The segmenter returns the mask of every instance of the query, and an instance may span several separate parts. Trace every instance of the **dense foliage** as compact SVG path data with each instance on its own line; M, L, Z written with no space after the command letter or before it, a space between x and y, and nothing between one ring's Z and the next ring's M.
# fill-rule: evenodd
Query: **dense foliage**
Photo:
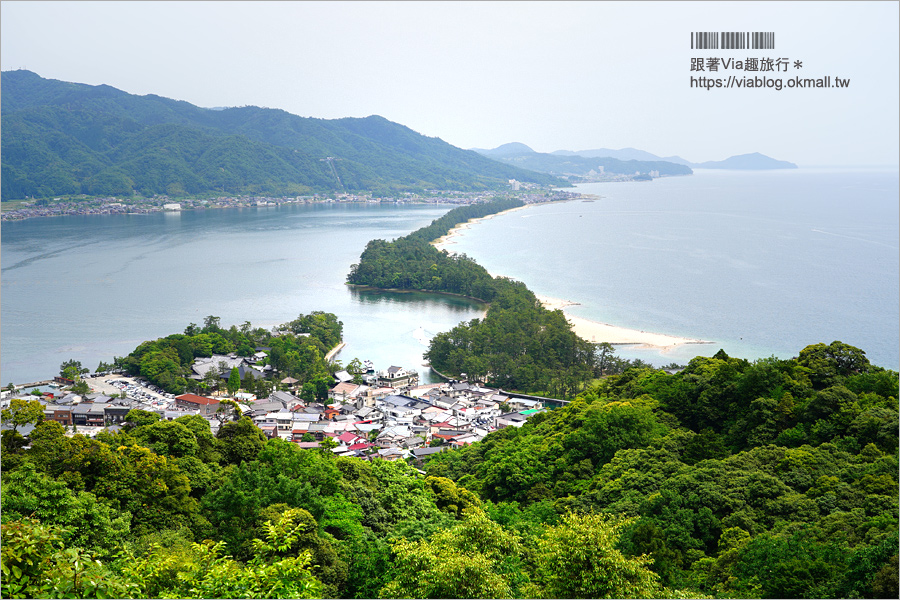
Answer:
M321 399L327 396L327 390L332 381L330 367L322 358L341 341L343 325L334 314L317 311L279 326L274 332L261 328L253 328L249 322L226 329L219 326L219 317L207 316L203 328L191 323L182 334L175 334L153 341L143 342L125 358L117 357L113 365L132 375L141 376L171 393L182 393L188 390L203 392L218 388L220 376L229 376L231 371L212 370L202 381L191 379L191 366L196 358L233 353L243 357L253 357L257 347L265 347L267 356L258 365L269 365L284 377L295 377L305 389ZM251 374L249 381L244 377L241 387L260 396L267 396L272 389L272 382L261 378L254 381Z
M388 289L408 289L459 294L490 302L496 295L496 284L493 277L482 267L466 256L440 251L429 243L445 235L458 224L478 218L523 206L521 200L498 198L489 202L479 203L455 208L425 227L390 242L379 239L369 241L357 264L352 265L347 279L348 283Z
M712 358L697 357L677 375L651 369L632 369L602 381L565 408L532 419L520 429L508 428L490 435L478 444L438 455L428 463L428 475L448 477L480 495L490 516L512 528L537 517L552 523L568 511L611 514L630 518L617 547L630 556L648 554L663 585L724 597L889 597L897 596L898 464L898 373L871 366L862 351L839 342L809 346L795 359L734 360L721 352Z
M810 346L793 360L698 357L676 375L645 367L603 379L565 407L533 417L521 428L505 428L468 447L434 455L424 477L403 462L338 458L326 450L305 450L279 439L267 440L248 418L227 422L213 436L208 422L195 414L164 422L152 413L129 415L129 426L118 434L68 435L56 421L40 421L23 444L18 433L3 436L2 469L3 597L833 597L897 598L898 510L898 373L871 366L861 350L837 342Z
M574 334L562 311L547 311L524 284L500 277L492 277L486 270L464 254L458 255L438 250L429 243L445 234L454 226L465 221L521 206L517 200L496 200L491 202L454 209L428 226L391 242L376 240L369 242L357 265L352 265L348 283L395 289L409 289L460 294L491 303L484 318L460 324L449 332L438 334L432 339L426 357L437 372L455 376L462 375L509 389L549 393L558 397L571 397L600 371L598 348Z
M435 335L425 355L435 369L442 373L455 375L464 373L471 380L483 380L506 389L546 393L559 398L570 398L597 374L597 355L595 346L575 334L562 311L545 309L531 291L523 283L497 278L494 282L494 296L484 318L460 324L449 331Z
M352 265L347 281L352 284L388 289L418 290L459 294L485 301L491 301L495 294L494 279L485 269L463 254L457 255L438 250L425 241L407 236L390 242L378 239L369 242L360 258L359 264Z
M175 197L202 193L300 195L315 191L364 191L389 192L430 189L477 190L504 187L510 179L546 184L561 184L555 177L507 165L420 134L378 116L356 119L326 120L300 117L280 110L252 107L210 110L153 95L135 96L107 86L93 86L44 79L27 70L2 72L2 196L5 201L32 196L42 198L74 194L127 196L165 194Z

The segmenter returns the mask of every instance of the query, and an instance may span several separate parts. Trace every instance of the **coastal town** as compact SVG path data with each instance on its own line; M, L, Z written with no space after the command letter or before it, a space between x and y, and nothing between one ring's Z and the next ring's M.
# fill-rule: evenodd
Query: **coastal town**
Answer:
M269 438L281 438L305 449L328 448L336 455L406 461L421 466L435 453L480 441L490 432L510 426L520 427L532 416L548 409L551 402L561 406L564 401L512 393L466 381L420 384L417 371L393 365L376 372L367 360L365 375L352 375L346 370L337 371L326 402L302 401L295 378L282 378L268 397L260 398L246 392L221 392L205 396L189 393L172 395L140 378L113 372L102 372L84 376L90 392L81 395L65 389L70 382L58 377L53 381L37 382L49 391L5 388L0 406L6 409L14 398L37 400L44 407L43 419L61 423L69 436L77 434L92 436L104 430L113 432L128 425L131 410L157 414L160 420L173 420L188 415L199 415L207 420L214 435L224 423L247 417ZM193 377L199 380L216 368L224 380L235 367L242 376L266 377L266 372L255 364L256 357L240 357L232 353L195 360ZM26 436L31 427L18 428Z
M401 204L410 203L464 205L478 203L497 196L515 196L527 204L551 201L577 199L581 194L560 190L537 190L534 185L510 180L510 190L503 192L472 192L427 190L421 193L406 192L388 196L346 193L316 194L289 197L283 196L247 195L194 198L172 197L165 195L157 195L150 197L92 197L84 195L4 202L0 220L5 222L41 217L84 215L109 215L146 214L162 212L200 211L231 208L274 207L301 204L365 203L374 204Z

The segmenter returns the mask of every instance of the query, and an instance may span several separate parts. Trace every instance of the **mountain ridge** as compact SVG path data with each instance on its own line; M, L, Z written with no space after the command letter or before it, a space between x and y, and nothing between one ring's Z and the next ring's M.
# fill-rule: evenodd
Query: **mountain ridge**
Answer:
M757 152L732 156L720 161L707 161L700 163L692 162L679 156L660 157L646 151L633 148L624 148L617 150L605 148L577 151L561 150L555 151L551 154L561 156L579 156L592 158L603 157L609 157L621 160L665 161L696 168L740 169L751 170L798 168L795 163L775 159Z
M599 177L610 177L614 179L631 178L647 179L653 176L686 175L693 173L689 166L660 159L656 157L652 160L628 158L624 159L602 156L595 157L560 151L553 153L540 153L519 142L513 142L491 149L471 149L481 154L512 165L531 170L567 178L572 181L593 180Z
M34 72L2 71L2 199L82 194L97 195L187 195L208 193L293 195L337 191L392 193L429 189L474 191L506 188L510 179L544 185L566 185L562 180L541 173L530 172L451 145L438 138L426 136L379 116L330 120L296 116L283 110L250 106L210 109L152 94L137 96L104 84L95 86L43 78Z

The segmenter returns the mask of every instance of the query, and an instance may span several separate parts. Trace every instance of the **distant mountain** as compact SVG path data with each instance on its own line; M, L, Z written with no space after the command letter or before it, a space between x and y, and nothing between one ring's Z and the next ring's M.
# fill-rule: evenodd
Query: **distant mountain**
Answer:
M164 194L177 195L208 193L292 195L343 190L383 193L429 189L483 190L505 188L509 179L552 185L566 185L550 175L524 170L415 132L406 127L378 116L329 120L300 117L281 110L251 107L209 109L154 95L136 96L106 85L96 86L46 79L26 70L2 72L2 196L3 200L85 193L92 195Z
M525 144L514 142L505 144L493 149L480 149L472 148L472 150L486 156L497 158L513 156L518 156L524 154L535 153L535 151Z
M559 150L551 153L555 155L566 156L579 156L592 158L597 157L609 157L621 160L658 161L662 161L671 162L688 166L694 166L688 161L678 156L664 157L660 157L651 153L642 150L631 148L625 148L617 150L602 148L601 149L585 150L576 152L564 150Z
M798 168L796 164L785 161L779 161L758 153L733 156L722 161L709 161L702 163L694 163L678 156L661 157L642 150L631 148L625 148L618 150L602 148L601 149L585 150L575 152L566 150L557 150L551 154L561 156L602 157L609 157L621 160L662 161L685 165L692 168L717 169L760 170L767 169L787 169Z
M524 144L518 143L510 143L491 150L475 149L480 153L521 168L573 179L597 177L602 174L613 175L633 175L637 173L648 174L655 170L661 175L680 175L691 174L692 170L688 166L658 159L652 160L623 159L602 156L588 157L578 154L561 151L550 154L536 152ZM635 149L635 153L642 152ZM642 153L652 157L649 153Z
M709 161L695 165L696 168L709 169L761 170L778 169L798 169L797 165L790 162L777 160L759 153L751 153L742 155L733 156L727 159L720 161Z

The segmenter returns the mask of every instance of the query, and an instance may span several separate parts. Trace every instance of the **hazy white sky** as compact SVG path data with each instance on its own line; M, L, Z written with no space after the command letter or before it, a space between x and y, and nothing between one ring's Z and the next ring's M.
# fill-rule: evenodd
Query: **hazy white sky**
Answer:
M756 151L803 165L897 165L900 160L898 2L70 2L1 1L0 61L3 70L26 68L46 78L112 86L134 94L156 94L208 107L258 105L319 118L361 117L376 114L463 148L490 148L517 140L539 151L635 147L663 156L676 154L696 162ZM819 78L828 75L851 80L847 89L690 89L690 76L723 76L754 76ZM691 31L775 31L776 50L690 50ZM789 58L790 71L769 74L728 71L690 73L691 58Z

